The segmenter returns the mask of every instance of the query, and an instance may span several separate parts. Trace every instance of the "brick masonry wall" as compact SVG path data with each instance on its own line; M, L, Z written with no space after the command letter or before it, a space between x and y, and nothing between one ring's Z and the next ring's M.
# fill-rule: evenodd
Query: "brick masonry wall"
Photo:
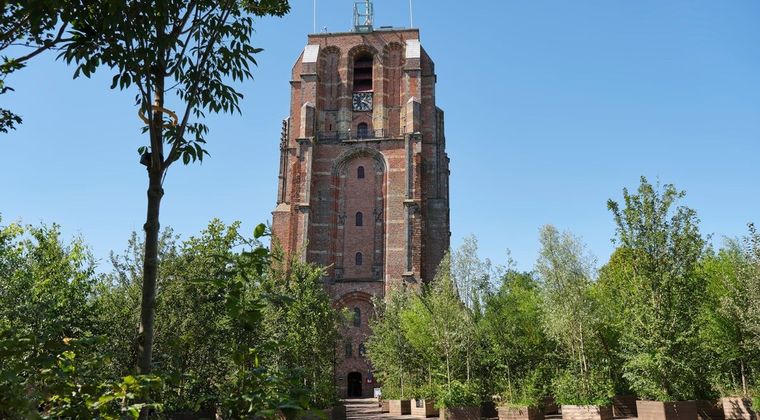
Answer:
M435 104L435 72L433 62L424 50L406 49L419 40L419 30L378 30L370 33L330 33L309 35L306 48L292 69L290 114L284 125L277 206L273 213L272 232L287 253L327 267L326 286L337 307L360 310L362 316L360 326L349 323L344 332L344 341L337 347L336 382L340 394L345 397L348 387L348 373L361 373L363 396L370 396L377 385L369 379L371 368L358 349L370 334L368 316L373 313L372 298L384 298L390 287L404 282L418 285L433 278L437 266L449 246L448 157L445 152L443 113ZM372 56L372 111L355 112L352 107L355 58ZM368 138L354 140L360 124L368 125ZM356 216L360 211L363 225L357 227ZM364 178L358 178L358 167L364 168ZM357 264L357 253L361 253L361 264Z

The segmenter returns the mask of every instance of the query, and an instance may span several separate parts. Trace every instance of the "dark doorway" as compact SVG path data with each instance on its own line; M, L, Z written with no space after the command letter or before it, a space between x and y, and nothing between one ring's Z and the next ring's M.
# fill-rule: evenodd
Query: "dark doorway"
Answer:
M347 383L347 397L362 397L362 375L358 372L352 372L348 374Z

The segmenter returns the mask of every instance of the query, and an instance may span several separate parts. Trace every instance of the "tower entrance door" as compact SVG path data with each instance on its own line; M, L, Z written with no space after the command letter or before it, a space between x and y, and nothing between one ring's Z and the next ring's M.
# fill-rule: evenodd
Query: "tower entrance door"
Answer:
M347 397L362 397L362 377L361 373L357 372L352 372L348 374L347 381Z

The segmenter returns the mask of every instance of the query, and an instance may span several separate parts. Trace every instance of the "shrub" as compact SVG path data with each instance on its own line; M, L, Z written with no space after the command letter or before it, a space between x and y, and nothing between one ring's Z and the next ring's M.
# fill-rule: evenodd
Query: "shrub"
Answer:
M441 408L480 406L479 388L471 382L467 383L463 383L458 381L453 381L448 385L443 385L439 390L436 396L436 407Z
M543 407L543 400L546 395L546 391L545 380L543 376L543 372L537 369L530 374L523 378L516 380L507 386L507 388L501 395L503 405L513 407L526 407L524 406L539 408Z
M589 405L606 406L610 405L614 396L614 388L612 383L609 378L604 375L591 373L587 375L579 375L577 371L568 370L564 370L551 382L554 390L554 395L558 403L562 405Z

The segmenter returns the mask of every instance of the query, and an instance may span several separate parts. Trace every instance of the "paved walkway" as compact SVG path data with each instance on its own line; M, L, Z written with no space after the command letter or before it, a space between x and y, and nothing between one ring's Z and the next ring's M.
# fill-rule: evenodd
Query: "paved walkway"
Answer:
M415 417L410 415L398 416L394 416L381 412L376 399L372 398L365 399L346 399L344 402L346 409L347 420L356 419L377 419L390 420L413 419L423 419L420 417ZM439 417L428 417L427 420L437 420Z
M386 413L382 413L376 399L372 398L366 398L364 399L348 399L342 400L346 407L346 414L347 420L363 419L378 420L376 419L391 420L400 420L405 419L409 420L413 419L420 420L423 418L409 415L397 416L392 416ZM545 416L545 420L562 420L561 415L555 414ZM617 418L614 420L637 420L633 417L631 418ZM428 417L427 420L438 420L438 417Z

